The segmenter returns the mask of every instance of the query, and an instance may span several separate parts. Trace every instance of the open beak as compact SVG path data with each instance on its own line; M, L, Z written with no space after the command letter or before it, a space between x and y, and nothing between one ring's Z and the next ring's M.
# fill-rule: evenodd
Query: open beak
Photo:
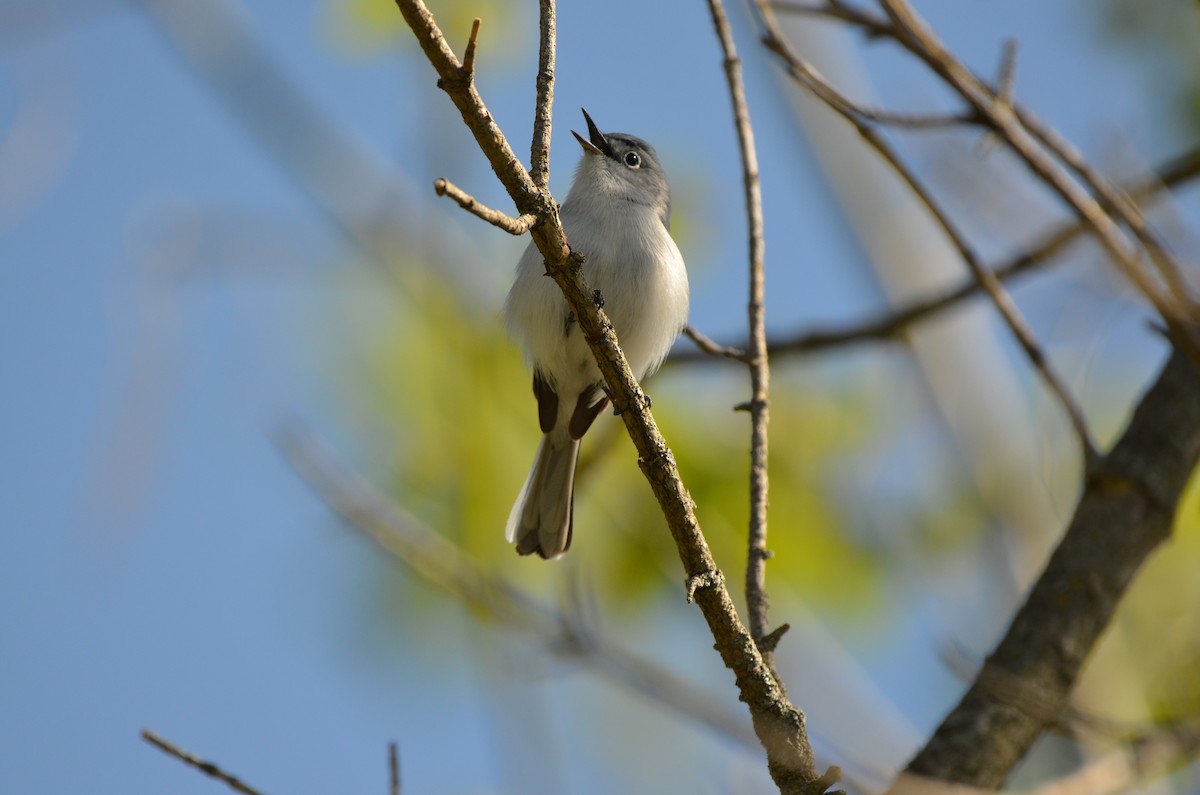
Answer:
M603 134L595 124L585 109L581 109L588 126L589 139L585 139L572 129L572 133L579 142L585 153L594 154L600 154L615 159L615 155L611 146Z

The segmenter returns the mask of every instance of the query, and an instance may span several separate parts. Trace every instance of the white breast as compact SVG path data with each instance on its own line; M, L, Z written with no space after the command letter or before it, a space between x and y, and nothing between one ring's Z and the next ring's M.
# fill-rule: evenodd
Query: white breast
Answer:
M563 208L562 221L572 248L585 253L584 272L589 285L601 293L604 309L611 320L634 376L641 379L658 368L686 321L689 303L687 273L681 254L657 214L649 207L628 203L591 205L573 212L569 204ZM518 265L517 278L505 308L510 329L521 337L532 363L556 382L560 396L575 394L602 379L590 351L574 323L568 323L568 308L559 288L546 274L540 253L531 243ZM605 235L596 234L601 230L611 230Z

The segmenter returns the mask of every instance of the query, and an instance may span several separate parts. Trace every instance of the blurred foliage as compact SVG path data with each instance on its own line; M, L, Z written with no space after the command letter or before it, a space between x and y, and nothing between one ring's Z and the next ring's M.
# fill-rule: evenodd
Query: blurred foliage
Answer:
M1103 667L1105 655L1113 645L1124 644L1131 652L1129 656L1153 718L1162 721L1200 715L1200 578L1197 573L1200 562L1200 474L1194 473L1178 512L1172 537L1147 563L1134 581L1119 611L1116 625L1102 644L1097 659ZM1111 681L1106 689L1110 691L1119 685Z
M346 395L377 449L386 446L395 499L477 559L490 562L519 581L559 587L563 576L582 575L605 603L632 606L665 588L678 592L682 579L674 546L652 494L636 464L636 454L619 421L606 412L584 440L576 500L575 539L564 564L519 558L503 538L504 522L531 463L539 437L527 366L503 328L499 308L474 306L463 290L436 270L411 265L404 276L404 295L386 302L373 342L364 345L354 394ZM837 395L781 369L773 390L771 464L771 578L800 594L841 610L868 604L881 569L842 526L828 481L830 464L862 440L871 424L869 402L861 396ZM731 410L748 388L743 370L720 362L711 368L680 369L657 376L647 385L655 399L655 415L675 453L710 544L738 593L741 587L748 506L748 416Z
M320 29L341 51L358 56L372 56L402 47L416 46L393 0L327 0L320 18ZM489 42L488 57L516 57L523 52L528 26L514 24L516 15L504 0L432 0L427 3L456 53L461 57L474 18L486 20L486 33L482 34Z
M1146 97L1162 97L1166 103L1160 118L1180 126L1184 133L1194 135L1200 131L1200 7L1197 3L1174 0L1106 0L1099 15L1105 35L1114 43L1122 46L1130 54L1130 66L1140 71L1146 84Z

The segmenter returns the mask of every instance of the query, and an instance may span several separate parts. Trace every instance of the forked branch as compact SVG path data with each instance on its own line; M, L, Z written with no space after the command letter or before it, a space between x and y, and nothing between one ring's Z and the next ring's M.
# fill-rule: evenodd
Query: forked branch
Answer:
M741 699L748 705L756 735L766 751L770 773L782 794L813 795L824 792L830 782L816 773L803 713L791 703L737 613L696 519L693 503L681 479L672 454L653 419L646 400L619 347L613 328L583 278L580 253L570 251L552 196L521 165L486 108L471 78L464 73L429 11L420 0L396 0L399 9L440 78L438 85L448 94L516 206L518 213L536 216L530 235L545 259L548 274L559 285L594 355L611 397L639 454L639 463L666 518L684 569L684 582L703 582L694 595L724 663L734 674ZM551 92L538 93L548 114ZM545 28L549 14L543 14L543 42L547 39Z

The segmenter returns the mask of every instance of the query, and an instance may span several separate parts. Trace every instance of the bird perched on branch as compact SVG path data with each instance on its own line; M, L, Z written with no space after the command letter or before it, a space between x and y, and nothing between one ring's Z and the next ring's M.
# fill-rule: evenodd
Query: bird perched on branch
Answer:
M642 139L621 133L602 133L585 110L588 138L571 131L584 150L560 216L570 246L584 255L583 271L588 284L598 292L633 375L640 380L657 370L686 321L689 303L688 278L682 257L669 232L670 191L654 149ZM581 438L608 402L599 368L558 285L547 276L543 257L532 242L522 255L504 308L509 329L521 340L533 368L533 385L542 437L532 468L507 520L506 537L522 556L536 553L547 560L565 554L572 538L574 477Z

